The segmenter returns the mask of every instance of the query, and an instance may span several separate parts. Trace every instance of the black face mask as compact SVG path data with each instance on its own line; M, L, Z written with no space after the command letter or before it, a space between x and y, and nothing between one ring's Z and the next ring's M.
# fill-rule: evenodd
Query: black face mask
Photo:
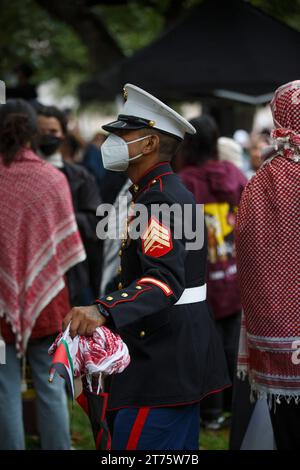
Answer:
M58 149L62 142L62 138L57 137L50 134L45 134L40 137L39 148L42 153L45 157L48 157L55 153Z

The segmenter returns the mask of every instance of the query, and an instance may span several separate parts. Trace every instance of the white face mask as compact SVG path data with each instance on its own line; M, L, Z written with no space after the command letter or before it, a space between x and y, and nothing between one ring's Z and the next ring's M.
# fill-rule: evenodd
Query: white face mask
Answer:
M143 140L150 136L145 136L134 140L129 142L127 142L116 134L110 134L105 141L101 146L101 150L103 165L105 169L113 171L126 171L130 162L136 159L141 157L144 153L141 153L134 157L129 158L129 153L128 146L129 144Z

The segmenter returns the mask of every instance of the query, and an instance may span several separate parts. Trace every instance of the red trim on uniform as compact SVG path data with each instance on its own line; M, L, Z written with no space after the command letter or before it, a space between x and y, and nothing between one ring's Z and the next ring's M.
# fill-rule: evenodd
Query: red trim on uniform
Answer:
M142 293L146 291L151 290L152 288L151 286L147 286L142 290L138 291L133 297L129 298L123 298L114 302L114 303L109 304L104 301L105 300L97 299L96 302L102 304L106 307L111 308L120 303L133 301L134 300ZM121 294L121 291L118 292ZM109 297L109 294L108 295Z
M207 396L222 392L223 391L228 388L232 387L232 384L228 385L227 385L220 389L216 390L214 390L205 394L206 395L201 396L200 400L201 400L207 397Z
M176 403L172 404L151 405L151 409L154 409L164 407L169 408L167 407L172 407L185 406L192 405L198 403L203 399L209 395L221 392L226 389L232 386L231 384L227 385L220 389L209 392L204 395L202 395L199 399L189 402ZM108 408L108 411L117 411L122 409L133 408L131 407L138 408L141 406L139 405L129 404L131 405L127 405L115 408Z
M154 169L162 165L169 164L170 166L170 162L168 161L165 161L157 163L156 164L152 166L144 172L140 178L134 183L137 184L149 173ZM154 178L155 180L155 177Z
M167 297L173 294L173 292L171 288L165 283L161 281L156 279L149 276L147 276L142 278L136 283L138 284L151 283L156 286L160 288L164 293Z
M163 176L170 174L174 174L174 172L173 171L169 171L156 176L153 176L152 180L151 180L136 193L133 197L133 202L137 197L137 196L145 190L145 189L150 187L151 185L151 181L153 181L153 179L159 179Z
M170 174L174 174L174 173L173 171L169 171L158 175L155 177L154 178L154 179L158 179L162 177L163 176Z
M151 409L155 409L164 407L165 408L173 407L186 406L194 404L199 403L201 399L196 400L191 402L180 403L172 404L152 405L151 404ZM110 412L113 411L118 411L122 409L133 408L138 408L141 406L139 405L126 405L124 406L123 406L115 408L108 408L109 413Z
M139 409L139 410L133 426L130 434L128 442L126 448L126 450L136 450L138 443L146 421L150 411L150 407L143 407Z
M140 190L137 194L139 194L139 192L146 188L147 188L147 191L152 185L153 180L159 180L160 186L160 191L162 191L162 181L161 176L163 176L169 174L173 174L174 172L172 171L170 172L166 172L158 176L153 178L153 179L149 181L149 183Z
M159 179L160 187L160 191L162 191L162 185L163 187L162 178L161 177L157 178Z

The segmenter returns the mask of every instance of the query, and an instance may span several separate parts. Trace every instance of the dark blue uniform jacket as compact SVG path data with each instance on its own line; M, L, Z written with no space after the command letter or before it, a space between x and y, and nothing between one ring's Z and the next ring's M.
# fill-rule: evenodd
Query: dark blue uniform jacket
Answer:
M187 251L185 237L178 239L174 238L175 217L171 217L169 224L161 222L160 218L151 216L151 204L166 204L171 207L175 202L182 207L186 204L192 209L191 216L186 223L190 223L195 229L196 205L193 196L185 187L166 161L151 168L139 181L130 188L134 204L144 204L148 210L148 224L142 237L136 240L130 238L130 229L127 240L123 240L120 252L120 271L116 289L98 300L110 314L114 327L128 346L132 362L124 372L113 377L110 390L109 409L116 409L129 406L166 406L193 403L198 401L207 394L221 390L230 384L223 350L216 331L214 321L205 300L199 302L175 305L185 289L205 285L206 257L207 248L205 236L203 245L200 249Z

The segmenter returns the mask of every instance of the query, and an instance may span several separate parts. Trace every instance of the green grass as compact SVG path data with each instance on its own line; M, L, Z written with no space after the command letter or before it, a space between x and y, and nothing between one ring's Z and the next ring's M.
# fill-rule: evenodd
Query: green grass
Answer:
M76 402L75 401L74 405L70 404L70 417L72 441L72 445L74 449L83 450L93 450L95 449L93 436L88 418ZM229 433L228 429L217 431L205 431L201 428L200 437L200 450L228 450ZM39 439L36 437L28 436L26 440L28 450L29 449L39 449Z
M84 412L76 402L74 402L74 406L70 405L70 420L71 426L72 444L75 449L86 450L94 450L95 448L93 436L88 416Z
M205 431L201 429L200 436L200 450L228 450L229 440L229 430L225 429L217 431Z

